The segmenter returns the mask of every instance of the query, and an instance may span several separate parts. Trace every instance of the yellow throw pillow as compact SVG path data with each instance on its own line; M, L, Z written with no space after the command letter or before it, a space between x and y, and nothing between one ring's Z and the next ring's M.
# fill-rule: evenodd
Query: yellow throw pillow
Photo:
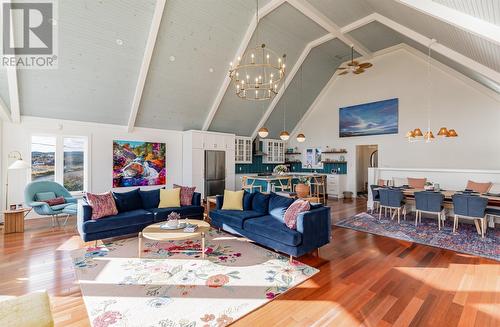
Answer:
M180 188L175 188L173 189L160 189L160 202L158 206L158 208L180 207Z
M238 191L233 191L225 190L224 193L224 198L223 203L222 210L243 210L243 202L244 190Z

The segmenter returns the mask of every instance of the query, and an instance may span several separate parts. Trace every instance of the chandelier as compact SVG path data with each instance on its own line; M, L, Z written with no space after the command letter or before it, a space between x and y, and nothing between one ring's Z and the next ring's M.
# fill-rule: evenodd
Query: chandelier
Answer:
M257 46L248 50L240 57L238 57L236 63L231 62L230 65L229 75L235 86L236 95L241 99L250 100L268 100L274 97L278 92L278 88L285 75L285 61L286 55L280 56L270 49L263 43L259 45L258 29L259 15L259 8L257 0L256 21L257 22L256 33Z
M431 130L431 120L430 116L431 106L432 81L431 76L431 70L432 66L431 59L431 46L437 41L434 39L432 39L428 47L428 69L427 73L428 83L427 108L428 124L427 129L424 134L420 128L416 128L407 132L405 136L409 142L413 142L423 140L427 143L433 142L436 138ZM445 127L441 127L436 135L441 138L453 138L458 137L458 133L453 129L449 129Z

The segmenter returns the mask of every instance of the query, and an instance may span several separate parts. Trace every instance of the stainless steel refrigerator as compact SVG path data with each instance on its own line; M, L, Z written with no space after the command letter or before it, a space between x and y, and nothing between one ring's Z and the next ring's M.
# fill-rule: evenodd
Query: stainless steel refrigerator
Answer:
M220 195L224 193L225 187L225 151L218 151L206 150L205 153L205 193L205 197L215 195Z

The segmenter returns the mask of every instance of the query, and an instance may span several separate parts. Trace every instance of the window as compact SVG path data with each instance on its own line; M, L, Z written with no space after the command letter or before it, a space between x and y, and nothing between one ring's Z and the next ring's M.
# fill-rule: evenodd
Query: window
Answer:
M86 139L79 137L65 137L63 141L64 147L64 159L63 182L64 187L70 191L84 191L84 163Z
M55 137L47 136L49 137L41 136L32 136L31 161L32 165L31 180L34 181L55 181L55 163L56 141Z
M87 137L77 136L47 136L33 135L31 141L31 154L32 166L31 181L55 181L61 184L71 192L82 192L88 189L87 180Z

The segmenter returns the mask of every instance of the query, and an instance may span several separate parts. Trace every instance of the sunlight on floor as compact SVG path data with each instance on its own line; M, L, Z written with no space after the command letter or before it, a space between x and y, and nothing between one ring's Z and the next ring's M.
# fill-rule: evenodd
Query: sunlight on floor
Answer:
M77 249L82 248L84 244L79 236L72 236L57 248L56 251L71 251Z

